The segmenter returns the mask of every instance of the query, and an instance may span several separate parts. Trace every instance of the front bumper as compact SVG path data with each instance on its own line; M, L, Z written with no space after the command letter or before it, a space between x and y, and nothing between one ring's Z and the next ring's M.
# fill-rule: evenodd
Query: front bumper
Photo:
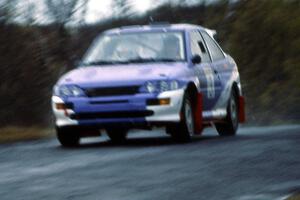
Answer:
M104 128L107 126L111 126L120 125L136 127L143 125L147 125L158 124L162 125L181 121L180 120L180 113L184 93L184 89L177 90L163 92L157 95L151 94L139 94L128 96L100 97L96 98L97 97L90 98L86 97L82 97L63 99L57 96L52 96L52 109L56 119L56 126L60 127L67 126L95 126L100 128ZM170 103L167 105L147 105L147 101L151 99L170 99ZM57 109L56 104L65 104L72 105L72 107L68 107L64 109Z

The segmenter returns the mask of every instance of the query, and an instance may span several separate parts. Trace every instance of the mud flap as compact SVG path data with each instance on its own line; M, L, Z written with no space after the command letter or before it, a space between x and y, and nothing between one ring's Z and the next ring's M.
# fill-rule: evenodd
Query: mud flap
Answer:
M239 121L240 123L244 123L246 121L245 106L245 98L243 96L239 96Z
M202 118L203 104L203 100L202 93L198 93L197 96L197 102L194 116L195 122L195 134L200 135L202 133L203 127L202 120L203 122Z

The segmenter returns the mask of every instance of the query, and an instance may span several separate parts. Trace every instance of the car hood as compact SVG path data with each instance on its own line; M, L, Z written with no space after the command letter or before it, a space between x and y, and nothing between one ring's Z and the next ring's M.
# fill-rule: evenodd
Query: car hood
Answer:
M119 65L107 65L99 66L83 67L75 69L62 76L58 83L59 85L64 84L74 84L83 86L87 85L90 86L95 84L98 85L123 85L135 83L137 84L141 84L149 80L175 79L176 79L180 73L181 78L185 73L187 69L187 64L183 63L166 63L158 64L160 63L150 64L141 64Z

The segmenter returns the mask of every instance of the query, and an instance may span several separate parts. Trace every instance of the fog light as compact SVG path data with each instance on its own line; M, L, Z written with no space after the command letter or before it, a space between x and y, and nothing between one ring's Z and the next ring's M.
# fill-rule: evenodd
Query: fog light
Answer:
M170 99L168 98L164 99L159 99L159 105L169 105L170 103Z
M163 99L148 99L147 101L147 105L169 105L170 103L170 98L165 98Z
M66 110L67 108L65 104L63 103L55 103L55 106L57 110Z

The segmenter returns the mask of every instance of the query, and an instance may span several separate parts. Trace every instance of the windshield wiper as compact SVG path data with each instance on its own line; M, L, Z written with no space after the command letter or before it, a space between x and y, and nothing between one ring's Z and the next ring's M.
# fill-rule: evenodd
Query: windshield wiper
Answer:
M127 62L132 63L142 63L157 62L174 62L178 61L176 59L160 58L136 58L138 59L133 59L127 60Z
M154 59L152 58L144 58L146 59L142 58L134 58L136 59L132 59L126 60L130 63L141 63L154 62Z
M126 64L129 62L127 61L116 61L110 60L112 61L108 60L96 60L98 61L93 61L85 63L83 63L80 65L87 66L99 65L103 65L118 64Z
M121 64L138 63L142 63L159 62L174 62L178 61L176 59L162 58L134 58L136 59L131 59L122 61L104 60L97 60L89 62L84 63L81 63L82 66L86 66L101 65Z
M97 61L86 62L85 64L84 61L81 65L85 66L100 65L114 64L114 62L110 61L97 60Z
M156 61L161 62L174 62L178 61L178 59L166 58L158 58L160 59L156 59Z

